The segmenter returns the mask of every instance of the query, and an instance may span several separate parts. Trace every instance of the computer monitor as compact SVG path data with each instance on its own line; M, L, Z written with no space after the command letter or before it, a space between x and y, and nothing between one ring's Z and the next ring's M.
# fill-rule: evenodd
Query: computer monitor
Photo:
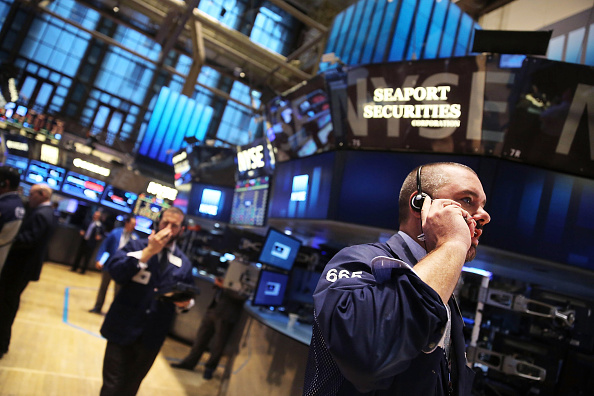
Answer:
M264 226L266 219L266 213L268 206L269 184L269 176L255 178L246 180L242 180L237 182L233 198L233 203L230 224L258 226Z
M260 263L268 265L284 271L290 271L296 258L301 245L301 241L278 230L271 227L269 229L258 260Z
M135 217L136 221L135 230L141 232L145 234L151 234L152 229L153 225L153 220L143 216L138 215Z
M31 184L46 183L54 190L59 190L64 178L66 171L65 169L51 164L35 160L31 160L27 171L25 175L24 181L31 183Z
M62 187L62 192L83 199L96 203L99 201L105 189L106 183L100 180L74 172L68 171Z
M11 154L6 154L4 165L13 167L17 169L21 175L21 180L22 180L27 169L29 164L29 159L27 158Z
M79 203L77 199L71 198L66 198L60 200L57 207L58 211L73 214L77 212L78 206Z
M117 188L108 184L103 195L100 202L101 204L112 208L117 209L126 213L131 213L134 207L134 205L138 197L139 196L135 193Z
M254 295L251 305L258 306L275 307L282 306L284 302L284 298L289 278L288 274L262 269L260 272Z

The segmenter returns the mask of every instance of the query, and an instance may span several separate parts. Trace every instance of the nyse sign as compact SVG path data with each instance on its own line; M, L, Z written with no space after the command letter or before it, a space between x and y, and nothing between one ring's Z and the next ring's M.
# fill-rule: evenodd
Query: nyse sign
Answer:
M241 151L238 151L237 155L238 163L238 168L239 172L244 172L261 168L265 167L264 154L264 145L258 145Z
M477 123L477 115L481 118L485 76L485 67L473 57L450 59L445 69L443 61L372 65L351 70L348 75L347 101L348 136L350 145L354 147L375 148L412 149L447 152L464 151L474 153L482 150L480 146L481 138L480 119Z
M531 58L519 69L500 69L496 58L482 56L362 66L349 71L347 89L347 137L349 146L357 148L397 149L465 154L484 154L513 158L517 160L594 178L594 69L588 66Z

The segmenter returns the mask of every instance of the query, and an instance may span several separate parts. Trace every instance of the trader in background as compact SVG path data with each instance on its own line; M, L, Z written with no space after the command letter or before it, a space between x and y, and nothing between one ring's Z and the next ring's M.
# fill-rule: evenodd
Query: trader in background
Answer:
M100 396L122 396L135 395L142 381L150 369L162 345L173 322L176 311L186 311L194 304L191 297L181 301L169 296L178 283L193 285L192 264L176 244L176 240L183 230L184 213L178 208L172 207L163 211L158 222L158 232L153 231L147 240L132 240L114 254L113 258L106 263L106 268L116 283L121 284L121 288L110 307L101 329L101 333L107 340L103 366L103 383Z
M49 242L57 223L53 208L50 201L52 190L47 184L37 184L31 187L28 204L30 211L25 218L10 250L0 277L0 357L8 352L11 336L11 329L20 304L20 296L30 281L39 281L43 263L47 253Z
M101 211L97 210L93 214L91 221L85 228L80 230L80 234L82 238L79 245L76 258L72 266L71 271L75 272L80 266L80 273L85 274L90 259L98 242L102 240L105 230L102 222L101 221Z
M470 396L474 373L466 364L463 320L453 294L464 264L474 258L483 226L491 220L485 209L486 197L480 180L472 169L458 163L433 163L415 169L405 179L399 198L399 232L384 243L374 243L347 247L334 256L325 268L314 294L314 322L303 395L451 395Z
M18 189L20 182L20 175L17 169L7 166L0 166L0 274L11 246L20 228L23 219L25 215L25 211L23 203L18 193Z
M88 312L101 314L102 307L103 307L108 287L112 279L108 271L104 268L106 261L112 257L116 251L124 246L131 240L136 240L140 238L134 231L136 224L136 218L133 216L125 216L123 227L117 227L110 232L100 246L96 255L96 268L102 271L102 277L95 304L93 308ZM114 298L121 286L115 282L114 291Z

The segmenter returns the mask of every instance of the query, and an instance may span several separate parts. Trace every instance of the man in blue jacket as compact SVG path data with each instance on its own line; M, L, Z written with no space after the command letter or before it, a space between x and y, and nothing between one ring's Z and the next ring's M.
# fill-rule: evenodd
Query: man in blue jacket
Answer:
M386 242L353 246L343 249L326 266L314 294L314 324L303 395L470 395L474 374L466 364L462 317L453 296L464 263L474 258L483 226L491 220L484 208L486 197L479 179L472 169L458 163L434 163L417 168L408 175L401 189L399 200L399 214L400 230Z
M157 231L144 240L131 241L115 253L113 258L106 263L106 267L115 282L121 284L121 288L110 307L101 329L101 333L107 340L103 366L103 385L100 394L118 396L135 395L142 381L150 369L161 347L172 324L176 310L188 310L193 303L193 299L174 301L160 297L179 282L193 285L192 264L176 244L176 239L183 230L184 213L180 209L173 207L162 212Z
M101 314L101 312L109 285L112 279L108 271L104 267L107 260L114 255L116 251L124 246L131 240L136 240L140 238L134 231L137 219L133 216L126 216L124 219L123 227L117 227L110 232L100 246L96 255L96 268L102 271L102 277L95 304L93 308L89 312ZM114 298L119 290L120 286L115 282L114 293Z

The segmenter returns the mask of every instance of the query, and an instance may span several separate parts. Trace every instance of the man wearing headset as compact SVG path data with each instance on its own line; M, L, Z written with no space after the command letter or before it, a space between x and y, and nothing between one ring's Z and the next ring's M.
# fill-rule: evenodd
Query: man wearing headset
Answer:
M111 305L101 329L101 333L107 340L103 366L103 384L100 395L121 396L135 395L142 381L150 369L164 341L174 319L175 312L189 309L193 304L193 299L179 301L160 297L178 283L193 284L192 264L176 244L176 240L183 231L184 213L178 208L172 207L162 211L157 229L145 240L131 240L106 263L106 269L121 288Z
M485 209L486 197L481 183L473 169L457 163L432 163L413 170L404 181L399 198L399 216L400 230L386 242L352 246L342 250L328 263L314 293L314 324L303 395L362 395L470 395L474 373L466 365L462 318L453 294L464 264L474 258L483 226L491 220Z

